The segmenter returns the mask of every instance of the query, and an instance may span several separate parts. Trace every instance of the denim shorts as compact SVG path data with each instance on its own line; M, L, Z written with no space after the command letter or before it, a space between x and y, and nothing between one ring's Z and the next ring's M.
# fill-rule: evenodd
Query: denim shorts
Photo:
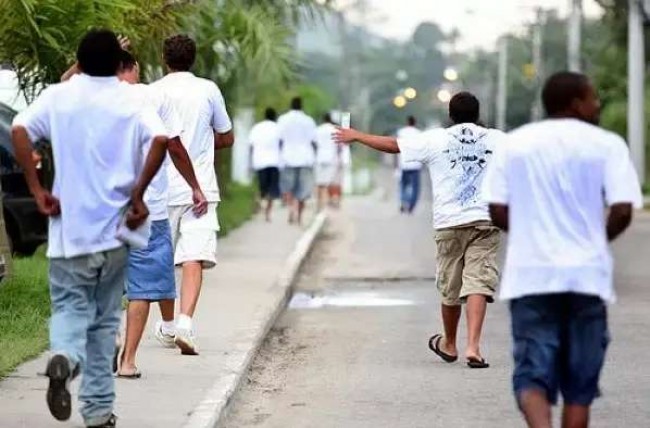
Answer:
M313 168L309 167L285 167L281 174L281 182L282 192L290 194L299 201L303 202L310 198L312 193L314 183L313 180Z
M152 221L151 232L148 247L141 250L130 250L129 255L126 284L127 300L145 300L150 301L171 300L176 298L176 292L174 270L174 258L170 225L168 220Z
M510 302L515 365L513 377L513 386L516 398L520 402L522 392L533 390L540 390L546 393L549 403L556 404L560 392L565 404L584 406L589 406L599 395L599 379L609 341L606 304L598 297L571 293L528 296Z

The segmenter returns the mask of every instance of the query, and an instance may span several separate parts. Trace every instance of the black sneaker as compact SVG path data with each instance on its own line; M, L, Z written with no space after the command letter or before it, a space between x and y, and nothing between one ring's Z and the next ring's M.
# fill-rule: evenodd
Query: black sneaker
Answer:
M111 414L110 418L104 423L100 425L87 426L87 428L111 428L116 427L117 416L113 414Z
M46 396L49 409L53 417L60 421L65 421L69 419L71 415L71 395L69 391L69 384L73 377L73 374L70 368L70 362L66 355L60 354L56 354L50 358L46 371L46 376L49 377L49 385Z

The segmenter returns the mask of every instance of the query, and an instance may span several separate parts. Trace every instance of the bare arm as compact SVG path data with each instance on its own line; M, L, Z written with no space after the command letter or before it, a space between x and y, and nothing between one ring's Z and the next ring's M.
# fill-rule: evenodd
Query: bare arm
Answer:
M613 241L618 237L630 226L633 215L633 207L631 203L613 204L610 209L606 227L607 235L609 241Z
M489 207L490 216L494 225L495 226L508 233L509 227L509 209L508 205L494 204L490 204Z
M201 189L190 158L179 137L175 137L169 140L167 150L174 165L178 171L190 187L192 190L194 206L194 213L198 216L204 215L207 211L207 201Z
M61 77L61 82L64 82L68 80L73 76L77 74L81 73L78 62L75 62L69 69L65 71Z
M232 130L225 133L221 133L215 132L215 150L219 150L232 147L234 144L234 133Z
M393 137L389 137L366 134L353 129L348 129L338 128L334 135L335 140L339 143L350 143L354 141L357 141L376 150L388 153L401 153L397 142L397 138Z
M37 172L36 164L33 159L33 147L26 129L22 126L14 126L12 129L12 141L15 152L15 156L18 163L24 171L24 175L30 192L34 197L40 212L49 216L56 216L60 214L60 202L46 190L40 182Z

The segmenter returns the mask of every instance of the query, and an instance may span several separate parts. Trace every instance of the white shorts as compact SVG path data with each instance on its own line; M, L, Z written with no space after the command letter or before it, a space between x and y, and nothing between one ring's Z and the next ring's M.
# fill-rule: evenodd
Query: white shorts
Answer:
M317 164L315 168L315 180L317 186L329 186L336 183L338 168L336 164Z
M204 269L213 268L217 262L217 234L219 227L217 212L218 203L209 203L207 212L204 216L196 218L192 210L194 205L169 206L169 219L174 250L174 264L179 266L187 262L201 262Z

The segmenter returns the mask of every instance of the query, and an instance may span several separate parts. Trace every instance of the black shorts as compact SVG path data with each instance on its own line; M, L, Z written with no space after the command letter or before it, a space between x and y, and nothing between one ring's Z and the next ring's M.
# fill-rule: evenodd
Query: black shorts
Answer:
M609 341L606 304L598 297L572 293L553 294L529 296L513 300L510 304L514 350L515 367L513 377L514 392L519 403L523 392L530 390L544 391L550 403L556 404L559 391L565 403L572 405L589 406L599 394L599 379Z
M257 171L257 175L259 184L260 194L263 199L276 199L280 197L280 172L278 167L269 167Z

